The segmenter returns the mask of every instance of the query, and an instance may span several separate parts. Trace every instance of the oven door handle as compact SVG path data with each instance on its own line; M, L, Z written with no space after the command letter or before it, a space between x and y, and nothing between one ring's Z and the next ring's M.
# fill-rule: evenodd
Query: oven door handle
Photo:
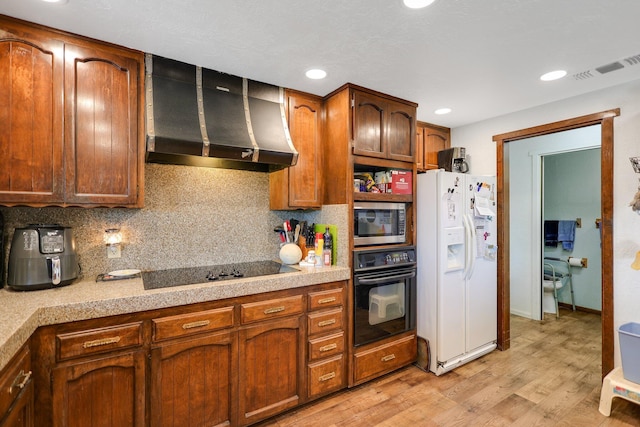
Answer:
M397 274L395 273L381 276L377 274L375 278L357 278L358 284L367 285L374 285L397 280L411 279L416 277L416 272L414 270L409 272L401 274Z

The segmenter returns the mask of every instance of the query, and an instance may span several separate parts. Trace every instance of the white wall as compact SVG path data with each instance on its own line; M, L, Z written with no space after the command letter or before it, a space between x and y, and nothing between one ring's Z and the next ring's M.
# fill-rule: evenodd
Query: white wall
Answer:
M630 166L629 157L640 155L640 79L630 83L518 112L466 126L452 129L452 145L466 147L471 157L471 172L475 174L496 174L496 149L492 137L496 135L602 111L617 108L621 108L621 115L614 120L614 204L613 227L614 261L614 326L616 330L622 324L629 321L640 322L640 312L637 308L640 303L640 272L630 268L636 252L640 250L640 217L628 206L638 188L638 177ZM620 364L617 334L616 332L616 365Z
M543 246L544 255L567 260L569 256L587 259L587 268L571 267L575 301L576 306L601 311L601 246L600 230L596 225L595 220L601 217L601 184L600 179L601 149L590 149L547 156L544 157L543 219L548 220L570 220L581 219L581 227L576 227L573 250L567 251L560 242L556 247ZM568 285L558 291L558 301L571 304L571 294ZM594 139L600 140L599 126L595 126L597 133ZM557 265L566 271L566 264L553 263Z

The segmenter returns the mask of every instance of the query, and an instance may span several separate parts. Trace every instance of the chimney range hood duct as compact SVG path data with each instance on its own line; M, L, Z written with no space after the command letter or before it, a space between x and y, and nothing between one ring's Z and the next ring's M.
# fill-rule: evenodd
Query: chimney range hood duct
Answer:
M254 81L157 56L146 54L146 89L147 162L163 163L260 171L272 171L295 165L299 157L290 137L284 111L284 89L275 86Z

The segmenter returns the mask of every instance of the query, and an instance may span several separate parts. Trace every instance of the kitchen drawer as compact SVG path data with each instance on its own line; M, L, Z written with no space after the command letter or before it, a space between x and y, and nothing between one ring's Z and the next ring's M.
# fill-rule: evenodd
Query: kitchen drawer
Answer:
M141 346L143 341L142 334L142 322L137 322L115 326L81 331L70 333L56 334L57 348L57 358L60 360L100 353L132 347Z
M389 343L362 352L354 355L354 369L355 383L359 383L371 378L396 369L415 361L417 353L417 344L415 335L410 335Z
M0 420L8 410L12 404L17 398L30 380L32 376L30 354L29 349L25 345L18 353L7 366L0 377Z
M345 347L345 341L344 332L341 332L327 336L311 339L308 342L309 361L313 361L338 354L343 354Z
M255 322L273 318L285 317L291 315L303 313L303 295L298 295L290 297L280 298L264 301L242 304L241 307L241 321L243 324Z
M157 341L184 336L188 336L200 333L213 331L226 328L232 327L234 323L233 306L229 306L221 308L186 314L158 318L152 320L153 328L153 340Z
M308 316L308 334L313 335L318 333L327 332L334 330L343 328L343 312L342 308L334 309L334 310L310 313Z
M342 306L343 302L343 288L339 289L334 289L325 291L315 292L310 292L308 302L308 310L311 311L328 307Z
M309 398L313 398L323 394L338 390L344 387L346 383L345 378L344 359L342 354L333 358L319 362L309 364L307 369L308 377L308 392Z

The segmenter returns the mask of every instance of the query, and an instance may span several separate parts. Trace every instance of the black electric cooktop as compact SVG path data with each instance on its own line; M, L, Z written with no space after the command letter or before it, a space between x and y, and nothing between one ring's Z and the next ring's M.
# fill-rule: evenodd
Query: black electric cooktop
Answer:
M144 289L153 289L209 282L217 282L247 277L254 277L293 272L300 272L296 268L273 261L256 261L258 262L237 263L220 265L172 269L153 271L143 271L142 274Z

